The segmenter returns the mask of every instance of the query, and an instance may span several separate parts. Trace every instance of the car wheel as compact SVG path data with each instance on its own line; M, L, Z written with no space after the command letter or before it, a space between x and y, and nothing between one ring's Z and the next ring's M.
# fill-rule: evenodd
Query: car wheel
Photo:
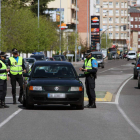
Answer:
M26 108L29 109L33 109L34 108L34 104L31 104L29 98L30 97L26 97Z
M26 107L26 101L24 95L23 98L23 107Z
M138 87L140 90L140 80L138 80Z
M84 102L80 105L76 105L76 108L79 110L83 110L84 108Z

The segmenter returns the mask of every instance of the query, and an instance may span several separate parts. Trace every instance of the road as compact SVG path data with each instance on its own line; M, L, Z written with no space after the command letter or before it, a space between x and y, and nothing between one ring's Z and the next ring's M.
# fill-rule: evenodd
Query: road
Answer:
M97 109L85 109L81 111L71 109L69 106L55 105L39 106L35 106L34 110L27 110L23 108L21 104L14 105L12 104L10 83L8 85L8 92L6 102L10 105L10 109L0 109L0 140L48 140L85 140L133 140L140 140L140 123L139 119L140 113L140 91L137 87L137 80L132 80L133 66L130 64L134 61L118 60L105 61L105 68L103 69L99 68L98 73L98 77L96 81L96 90L106 91L106 90L110 91L113 95L113 100L110 102L97 102ZM78 69L82 64L76 64L75 67L78 73L80 73ZM17 85L17 91L19 90Z

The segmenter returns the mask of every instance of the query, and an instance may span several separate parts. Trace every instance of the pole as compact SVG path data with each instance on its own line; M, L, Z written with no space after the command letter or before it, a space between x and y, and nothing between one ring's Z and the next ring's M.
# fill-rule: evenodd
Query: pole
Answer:
M0 1L0 53L1 51L1 43L2 45L1 40L1 0Z
M60 1L60 40L59 51L59 55L61 55L61 0Z
M88 0L87 1L87 48L88 46Z
M39 7L39 0L38 1L38 30L39 28L39 10L40 12ZM38 39L38 52L39 50L39 37ZM37 32L39 33L39 31ZM39 35L40 34L38 34L38 35Z
M75 33L76 37L75 44L75 62L77 62L77 0L76 1L76 26Z

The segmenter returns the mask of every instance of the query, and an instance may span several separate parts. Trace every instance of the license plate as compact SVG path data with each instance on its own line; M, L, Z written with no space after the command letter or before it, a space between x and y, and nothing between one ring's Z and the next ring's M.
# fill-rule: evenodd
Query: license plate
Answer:
M66 98L65 94L59 93L54 93L56 94L52 93L48 93L48 98Z

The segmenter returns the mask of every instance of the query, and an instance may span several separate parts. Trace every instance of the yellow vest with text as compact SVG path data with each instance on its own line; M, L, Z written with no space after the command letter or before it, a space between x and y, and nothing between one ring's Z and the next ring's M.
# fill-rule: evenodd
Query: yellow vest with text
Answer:
M7 72L3 72L5 73L0 73L0 79L3 80L7 80ZM0 68L2 70L3 69L7 69L7 66L0 60L1 65L2 63L2 68Z
M18 56L19 57L18 62L17 64L17 61L13 58L15 57L11 57L9 58L11 63L10 69L10 73L13 75L17 75L17 74L21 75L22 73L22 57Z
M92 69L92 61L93 59L97 60L93 57L92 57L88 60L87 58L85 61L85 69ZM89 74L89 72L85 72L84 74Z

